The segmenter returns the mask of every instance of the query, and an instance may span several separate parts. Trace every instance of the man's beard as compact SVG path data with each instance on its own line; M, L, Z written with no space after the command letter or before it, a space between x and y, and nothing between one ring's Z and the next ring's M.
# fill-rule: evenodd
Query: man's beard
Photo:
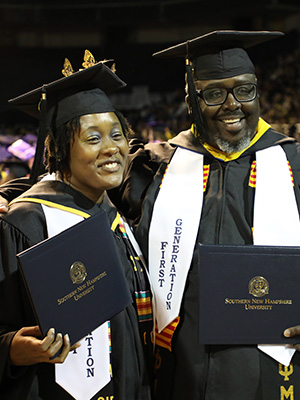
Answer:
M240 140L236 142L233 143L226 140L220 137L215 138L215 141L219 149L223 152L227 154L233 153L235 152L239 152L243 150L249 146L251 141L250 135L247 135Z
M217 133L215 135L213 139L218 149L227 154L230 154L235 152L239 152L243 150L249 146L251 141L252 136L251 131L250 129L247 129L243 138L239 140L234 142L226 140ZM202 134L202 140L205 144L210 142L209 138L211 134L206 128Z

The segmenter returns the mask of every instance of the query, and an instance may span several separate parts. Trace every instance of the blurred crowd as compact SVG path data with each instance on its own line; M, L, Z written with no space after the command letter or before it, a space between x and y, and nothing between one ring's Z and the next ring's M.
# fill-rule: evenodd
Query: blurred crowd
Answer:
M300 48L287 55L278 55L276 64L257 69L257 73L259 80L260 98L262 117L276 129L289 136L295 137L299 142L300 138Z
M152 101L139 110L132 110L124 113L132 126L135 137L140 137L146 142L151 142L164 141L171 138L181 131L190 128L190 118L185 101L185 93L184 88L180 88L171 93L161 93L153 97Z
M30 173L34 158L37 139L36 128L23 127L14 129L3 128L0 132L0 184L4 183L12 179L30 175Z

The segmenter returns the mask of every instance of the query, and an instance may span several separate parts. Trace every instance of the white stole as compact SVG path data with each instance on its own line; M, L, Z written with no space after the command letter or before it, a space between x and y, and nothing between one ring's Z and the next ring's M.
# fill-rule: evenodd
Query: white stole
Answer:
M253 237L254 245L267 245L300 246L300 229L299 214L289 169L286 156L281 146L273 146L256 153L256 186L254 208ZM295 351L290 345L259 345L258 348L284 365L288 366ZM284 212L281 210L284 205Z
M55 364L55 372L56 382L77 400L89 400L111 380L110 369L109 340L108 322L105 322L82 340L79 348L69 354L63 364ZM83 220L83 217L77 215L66 211L51 207L45 206L43 203L42 206L46 219L48 234L49 237L53 236Z
M178 316L188 271L191 263L201 215L203 192L203 155L181 148L177 148L166 173L158 196L154 205L153 214L149 232L149 274L155 296L155 308L158 329L159 333Z
M284 150L278 145L256 152L256 184L254 208L253 233L253 237L254 245L293 246L300 246L300 229L299 214L287 160Z
M149 272L153 287L156 305L156 317L159 332L178 316L187 276L193 255L202 210L203 196L203 155L183 148L177 148L163 179L154 207L149 232ZM256 185L254 209L254 245L300 245L300 228L299 215L285 153L279 145L256 152L257 164ZM295 349L287 349L288 346L272 346L262 345L259 348L283 364L288 366ZM283 204L287 205L284 213L278 212ZM173 259L174 262L166 262Z

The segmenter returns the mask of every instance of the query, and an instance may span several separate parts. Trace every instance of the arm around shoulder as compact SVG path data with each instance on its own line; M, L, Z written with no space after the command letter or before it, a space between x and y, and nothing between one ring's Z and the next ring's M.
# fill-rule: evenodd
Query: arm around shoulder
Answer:
M0 204L4 204L6 205L15 198L22 194L32 186L31 182L29 177L23 177L21 178L15 179L7 182L2 185L0 185Z

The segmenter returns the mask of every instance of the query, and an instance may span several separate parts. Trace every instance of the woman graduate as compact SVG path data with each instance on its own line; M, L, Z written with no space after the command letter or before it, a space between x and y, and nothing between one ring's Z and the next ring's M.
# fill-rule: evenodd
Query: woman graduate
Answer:
M151 319L151 309L148 282L139 259L130 241L121 218L106 196L106 191L120 185L128 153L127 134L131 129L122 115L116 111L106 94L126 85L104 63L82 64L86 69L73 72L70 63L66 61L64 71L67 76L10 101L11 103L25 112L40 119L39 141L31 177L34 182L39 174L44 144L44 132L46 132L45 166L49 173L43 180L35 184L12 204L8 213L1 216L0 225L1 242L0 259L0 398L5 400L48 399L62 400L114 399L139 400L150 399L150 390L148 374L149 353L145 343L150 347ZM82 346L70 352L70 341L68 336L55 331L55 326L42 338L21 277L18 271L16 254L81 220L103 210L107 213L134 302L110 320L110 337L109 348L103 350L110 351L111 374L104 383L94 382L90 391L88 385L92 380L79 377L72 373L72 355L86 345L82 340ZM68 361L67 369L71 378L71 388L64 389L64 367ZM95 338L86 342L96 347L106 345Z

